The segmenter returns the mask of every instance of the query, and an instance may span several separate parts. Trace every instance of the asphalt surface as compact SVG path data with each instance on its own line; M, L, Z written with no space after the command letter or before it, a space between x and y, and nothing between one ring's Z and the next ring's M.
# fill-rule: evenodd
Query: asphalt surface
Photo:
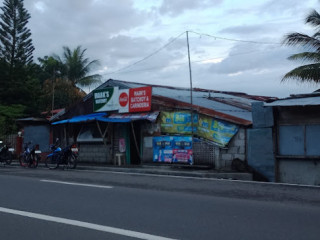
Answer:
M47 239L162 239L162 237L173 239L227 239L266 240L289 239L293 240L304 239L319 239L320 230L318 222L320 214L319 201L320 195L319 187L312 187L233 180L127 172L98 170L71 170L26 169L16 166L0 167L0 180L2 184L0 195L0 222L1 226L0 239ZM92 225L99 226L100 230L91 230ZM5 211L22 211L22 215ZM118 233L111 232L109 228L116 229ZM43 219L36 218L39 214ZM144 238L145 234L152 235ZM76 220L75 224L69 223Z

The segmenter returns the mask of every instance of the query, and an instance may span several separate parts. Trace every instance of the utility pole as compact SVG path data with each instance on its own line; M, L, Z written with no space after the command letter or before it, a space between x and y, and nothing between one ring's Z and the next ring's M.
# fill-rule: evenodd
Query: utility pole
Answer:
M193 154L193 147L194 129L193 112L193 95L192 78L192 72L191 68L190 53L189 42L188 31L186 31L187 42L188 56L189 71L190 85L190 98L191 110L190 108L191 116L191 128L192 146L192 156ZM193 163L193 159L195 158L192 158L192 165Z
M54 89L55 75L55 67L53 71L52 87L52 109L51 114L53 117L54 103Z

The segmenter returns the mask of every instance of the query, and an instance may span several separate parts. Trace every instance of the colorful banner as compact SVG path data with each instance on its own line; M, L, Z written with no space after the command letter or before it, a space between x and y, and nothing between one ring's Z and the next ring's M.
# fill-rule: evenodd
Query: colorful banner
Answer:
M189 111L182 111L180 112L161 112L160 116L161 122L161 131L167 133L191 134L192 133L191 122L191 112ZM198 114L193 114L193 124L194 124L193 128L194 134L197 130L198 120Z
M194 134L198 136L209 140L214 142L220 146L226 146L234 135L238 132L238 126L233 124L218 120L203 115L193 114L193 124ZM165 133L174 134L191 134L191 113L188 111L183 111L179 112L161 112L160 119L161 128L161 132Z
M153 137L153 162L178 163L184 163L193 164L192 137L188 136L160 136L158 137Z
M118 96L119 96L118 92L119 88L117 87L107 88L95 90L93 92L93 108L94 112L110 111L117 110L119 109Z
M238 131L238 126L233 124L222 121L217 120L203 115L200 115L197 135L204 138L212 141L223 147L227 145L232 138Z

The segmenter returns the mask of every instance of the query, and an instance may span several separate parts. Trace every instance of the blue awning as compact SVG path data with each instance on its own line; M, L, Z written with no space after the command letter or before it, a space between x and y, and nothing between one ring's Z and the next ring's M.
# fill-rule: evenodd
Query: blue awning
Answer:
M79 123L93 121L105 121L106 119L107 113L94 113L92 114L76 116L72 118L59 121L51 123L53 124L51 125L55 125L69 123Z
M103 120L103 121L108 122L120 122L118 123L125 122L129 122L139 120L147 120L152 122L156 121L157 118L159 114L159 111L154 111L156 112L138 113L132 113L116 114L118 113L112 114Z
M154 112L142 113L133 113L117 114L113 114L106 118L107 114L108 113L96 113L85 115L76 116L72 118L59 121L55 122L52 123L52 125L64 124L69 123L83 123L93 121L106 122L125 123L138 120L147 120L152 122L156 121L157 117L158 117L159 113L158 111Z

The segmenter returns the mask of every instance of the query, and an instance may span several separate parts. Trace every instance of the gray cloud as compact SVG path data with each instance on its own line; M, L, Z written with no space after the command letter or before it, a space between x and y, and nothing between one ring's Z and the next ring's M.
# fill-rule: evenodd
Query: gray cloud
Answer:
M186 10L204 9L208 7L215 7L224 1L222 0L163 0L162 5L161 5L159 10L161 14L167 14L172 16L181 14L182 13Z
M149 2L150 1L126 0L109 1L103 0L25 0L25 5L31 16L29 27L33 33L32 38L36 49L34 57L42 57L53 53L62 54L62 46L74 47L81 45L87 49L87 57L100 60L101 64L98 70L106 78L110 78L154 84L161 84L182 87L189 87L189 75L187 58L186 37L182 36L153 56L116 74L106 74L125 67L140 60L154 52L167 43L180 33L189 29L210 34L220 34L224 37L265 42L277 42L286 33L292 30L303 29L303 18L308 12L308 7L319 0L292 0L289 5L287 0L263 0L241 5L241 9L232 9L222 0L168 0ZM255 94L278 96L283 96L295 92L307 92L306 87L295 88L293 83L280 84L281 77L296 65L285 59L292 53L292 49L277 47L271 45L247 44L215 39L208 37L190 34L191 59L195 61L223 56L227 56L222 62L214 64L192 63L192 70L194 82L194 87L199 87L218 90L239 91ZM135 7L142 3L139 8ZM197 16L206 16L201 18Z
M40 1L32 0L26 0L26 7L31 14L30 27L33 40L36 46L36 55L52 54L47 50L57 51L65 45L69 46L86 45L93 45L97 43L106 40L111 36L121 31L126 31L143 24L147 21L146 12L137 11L133 6L133 2L130 0L106 1L88 0L70 0L66 1L58 0L53 1L45 0Z

